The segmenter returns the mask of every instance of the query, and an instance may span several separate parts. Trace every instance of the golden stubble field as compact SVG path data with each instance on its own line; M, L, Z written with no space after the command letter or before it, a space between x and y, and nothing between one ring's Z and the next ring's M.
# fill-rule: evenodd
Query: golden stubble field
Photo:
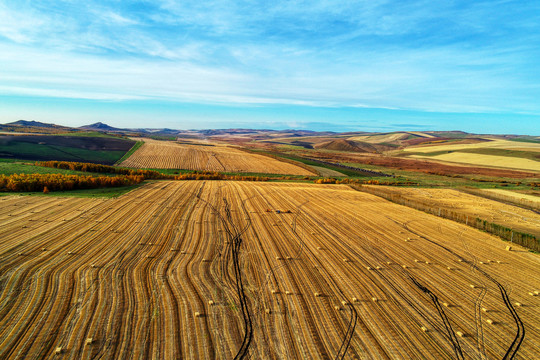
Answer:
M341 185L274 184L270 183L177 181L152 183L117 199L101 200L46 197L5 197L0 200L0 358L135 359L209 358L298 359L401 359L405 358L464 359L539 358L540 288L540 256L524 251L504 251L505 243L485 233L362 193Z
M389 195L398 195L404 198L419 202L434 209L440 208L468 215L471 222L478 218L494 223L525 233L534 235L540 238L540 214L535 211L508 204L452 189L441 189L377 186L364 185L365 187L384 192ZM479 189L474 191L480 194L494 192L510 198L515 195L515 201L520 200L522 195L505 190L497 191L499 189ZM538 197L530 196L538 201ZM529 202L522 201L529 206Z
M119 165L126 167L143 168L177 169L208 171L231 172L257 173L303 175L311 176L315 174L301 167L265 156L243 151L231 146L222 145L215 143L204 145L172 142L148 139L144 139L144 144L127 159Z
M456 152L427 157L423 156L413 155L410 157L437 160L448 162L472 165L486 166L493 167L515 169L519 170L532 171L540 173L540 162L534 160L521 158L480 154Z
M531 159L507 156L475 153L460 152L460 150L480 149L513 150L524 151L534 153L540 152L540 144L505 140L498 140L486 139L491 141L467 144L420 145L420 146L407 147L404 151L418 153L429 153L443 151L448 151L448 153L441 154L433 156L413 155L411 157L419 158L472 165L516 169L529 171L540 172L540 162Z
M481 189L482 193L487 194L487 195L500 198L504 200L507 200L521 204L531 208L540 209L540 196L525 193L521 192L517 192L509 190L499 189Z

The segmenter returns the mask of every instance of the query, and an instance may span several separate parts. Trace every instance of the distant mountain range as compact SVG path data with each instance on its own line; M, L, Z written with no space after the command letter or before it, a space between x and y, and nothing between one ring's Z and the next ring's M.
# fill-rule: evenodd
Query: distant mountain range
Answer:
M50 133L48 129L55 130L61 129L67 132L91 131L129 135L154 136L200 136L204 137L217 136L241 136L246 135L253 136L269 134L281 134L288 136L330 136L337 133L331 132L319 132L307 130L290 130L248 129L216 129L194 130L178 130L166 128L116 128L102 122L99 122L75 128L40 122L36 121L19 120L4 125L0 124L0 131L27 131L31 128L35 133L39 132Z
M52 128L70 128L54 124L45 123L36 121L19 120L14 122L12 122L5 125L13 125L23 127L33 127Z
M102 122L98 122L76 128L30 120L20 120L5 124L0 124L1 132L48 134L94 132L108 133L112 135L129 136L157 137L206 138L210 137L235 139L239 141L264 140L274 142L272 139L302 137L329 137L316 147L329 150L368 151L372 150L370 144L362 144L361 149L359 143L342 140L337 138L359 137L394 134L399 137L399 142L406 142L410 145L427 141L449 139L469 139L480 135L471 134L461 131L433 131L413 132L401 131L372 133L363 131L339 133L328 131L320 132L308 130L292 130L246 129L240 128L224 129L180 130L165 128L116 128ZM540 137L523 135L490 135L497 138L506 139L512 139L519 138L520 140L538 142ZM308 146L300 140L294 142L301 146Z

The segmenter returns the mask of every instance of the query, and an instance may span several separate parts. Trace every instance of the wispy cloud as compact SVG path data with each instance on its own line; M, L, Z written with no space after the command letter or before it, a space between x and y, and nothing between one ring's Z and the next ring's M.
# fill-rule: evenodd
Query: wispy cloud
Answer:
M322 69L318 67L318 59L305 60L299 67L295 55L284 58L281 52L271 64L255 65L259 61L264 61L261 47L252 50L251 61L258 71L244 72L233 64L229 66L201 66L189 61L172 61L154 57L141 59L107 58L95 55L49 52L17 46L0 45L0 61L5 64L0 70L1 90L5 95L12 91L22 94L26 88L29 94L104 99L108 97L116 99L165 99L171 101L193 101L205 103L264 104L300 104L308 106L349 107L366 107L461 112L526 110L535 111L537 105L534 99L517 99L507 104L495 103L490 96L503 96L511 100L524 84L516 84L517 79L493 67L483 52L457 53L446 49L394 53L394 60L374 55L354 66L331 64ZM512 58L504 60L500 56L497 62L511 62Z
M39 15L29 9L25 9L21 11L14 10L5 4L0 3L0 36L17 43L27 43L31 42L42 27L46 22L46 20L39 17Z

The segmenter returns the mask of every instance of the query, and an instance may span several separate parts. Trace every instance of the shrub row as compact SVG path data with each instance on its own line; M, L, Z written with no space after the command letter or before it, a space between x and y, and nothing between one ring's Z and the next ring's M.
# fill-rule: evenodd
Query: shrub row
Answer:
M321 178L314 180L314 183L321 184L351 184L362 185L360 184L395 186L414 186L419 184L414 182L409 181L397 182L388 181L372 180L363 180L346 178L342 179L328 178Z
M132 185L140 183L144 180L144 177L139 175L103 176L97 177L90 176L55 174L13 174L11 175L0 175L0 191L9 192L28 192L45 191L43 192L54 191L84 189L89 189L107 187L115 187Z

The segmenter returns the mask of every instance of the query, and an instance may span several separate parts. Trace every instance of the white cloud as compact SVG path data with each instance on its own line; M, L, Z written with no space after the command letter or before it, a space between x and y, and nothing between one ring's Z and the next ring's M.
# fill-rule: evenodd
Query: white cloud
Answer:
M127 18L113 11L109 10L104 10L106 11L95 11L95 14L99 17L100 17L103 22L108 25L119 25L123 26L130 25L134 25L138 24L138 22L132 19Z
M32 35L44 24L44 20L32 12L28 11L19 12L12 9L5 4L0 3L0 37L2 36L16 43L29 43L32 39Z

